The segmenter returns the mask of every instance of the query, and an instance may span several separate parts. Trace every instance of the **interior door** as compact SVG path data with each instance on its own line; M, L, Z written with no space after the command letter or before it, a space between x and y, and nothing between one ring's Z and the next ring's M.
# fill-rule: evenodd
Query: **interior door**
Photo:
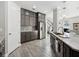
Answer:
M10 53L17 48L20 44L20 9L16 4L12 2L8 2L8 53Z

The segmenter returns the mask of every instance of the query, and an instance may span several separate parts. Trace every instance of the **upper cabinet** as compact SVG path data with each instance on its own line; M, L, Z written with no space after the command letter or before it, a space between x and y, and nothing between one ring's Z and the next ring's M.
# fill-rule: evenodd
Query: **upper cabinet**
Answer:
M45 14L39 12L37 13L38 21L46 22L45 21Z
M36 13L25 9L21 8L21 26L35 26L36 24Z
M29 26L30 24L30 16L26 15L25 16L25 21L24 19L25 23L25 26Z

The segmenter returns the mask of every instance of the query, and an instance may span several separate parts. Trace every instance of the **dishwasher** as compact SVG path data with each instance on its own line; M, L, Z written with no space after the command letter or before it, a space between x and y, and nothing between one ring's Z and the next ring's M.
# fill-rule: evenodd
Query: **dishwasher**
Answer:
M63 42L58 38L56 38L55 43L55 48L56 56L61 57L63 56Z

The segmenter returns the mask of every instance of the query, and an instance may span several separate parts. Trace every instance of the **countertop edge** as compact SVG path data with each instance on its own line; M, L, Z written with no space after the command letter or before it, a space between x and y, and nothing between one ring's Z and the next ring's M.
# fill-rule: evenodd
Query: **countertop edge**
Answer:
M77 48L72 47L71 45L64 41L63 40L62 38L52 32L49 32L54 35L58 38L63 42L66 44L72 49L79 52L79 49Z

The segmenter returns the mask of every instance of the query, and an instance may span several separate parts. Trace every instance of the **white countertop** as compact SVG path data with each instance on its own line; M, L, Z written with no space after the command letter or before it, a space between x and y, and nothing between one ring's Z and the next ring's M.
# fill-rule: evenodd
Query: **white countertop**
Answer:
M60 36L53 33L54 32L49 32L52 33L54 35L66 44L71 48L77 51L79 51L79 35L74 34L70 33L70 37L68 38L60 37Z

